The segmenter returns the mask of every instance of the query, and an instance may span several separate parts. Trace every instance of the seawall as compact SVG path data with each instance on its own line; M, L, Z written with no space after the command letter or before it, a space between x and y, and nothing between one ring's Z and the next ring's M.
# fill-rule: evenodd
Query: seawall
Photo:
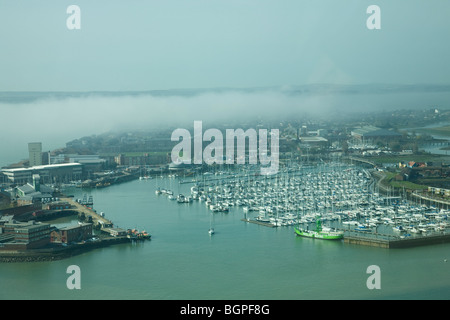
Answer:
M42 249L33 249L21 251L14 251L0 250L0 263L27 262L33 262L52 261L64 259L96 249L116 244L126 243L132 241L126 237L112 237L110 238L105 238L99 241L93 242L88 242L81 244L76 244L65 247L58 247Z

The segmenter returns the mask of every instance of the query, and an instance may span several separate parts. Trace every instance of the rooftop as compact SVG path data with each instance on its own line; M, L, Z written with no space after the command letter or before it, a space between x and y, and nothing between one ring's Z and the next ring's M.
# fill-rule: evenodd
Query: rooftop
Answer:
M82 166L81 165L80 163L63 163L61 164L56 164L48 165L36 166L25 168L1 169L3 170L0 171L7 172L11 172L26 171L43 170L48 169L52 169L64 167L78 166Z
M320 136L309 136L305 137L300 137L300 141L303 142L325 142L329 141L325 138Z
M388 136L400 136L402 135L392 130L384 129L372 126L366 126L354 130L352 131L352 135L357 134L355 135L360 135L365 137Z
M81 227L92 225L92 223L82 223L80 224L69 226L59 228L60 231L65 230L63 231L77 229Z

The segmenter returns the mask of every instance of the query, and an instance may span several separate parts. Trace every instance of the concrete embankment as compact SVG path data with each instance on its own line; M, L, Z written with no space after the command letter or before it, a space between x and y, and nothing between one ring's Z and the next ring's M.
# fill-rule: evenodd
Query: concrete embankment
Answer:
M414 237L408 237L401 239L384 239L350 235L351 236L344 236L344 243L361 245L384 248L390 249L409 248L413 247L430 245L441 244L450 242L450 234L440 234L438 235L434 235Z
M65 247L63 246L57 246L50 248L19 251L0 251L0 263L27 262L33 262L52 261L64 259L96 249L116 244L126 243L132 241L126 237L109 237L98 241L92 242L87 242L80 244L76 244Z

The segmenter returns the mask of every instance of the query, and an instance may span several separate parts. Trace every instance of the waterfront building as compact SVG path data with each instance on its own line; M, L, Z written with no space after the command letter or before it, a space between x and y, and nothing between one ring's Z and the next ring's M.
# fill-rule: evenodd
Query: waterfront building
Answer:
M169 166L169 170L172 171L181 171L191 169L193 168L193 166L192 164L180 163L170 163Z
M138 152L132 153L122 153L114 156L113 162L114 162L119 166L141 166L154 165L163 163L167 163L169 158L169 153L159 152L151 154L147 152Z
M34 166L38 166L42 165L42 143L40 142L33 142L28 144L29 156L29 166L33 167Z
M110 229L105 229L105 231L109 232L110 235L114 237L126 236L127 235L127 231L121 228L108 228Z
M5 175L10 182L18 185L21 184L32 183L32 178L34 174L38 174L40 177L40 182L44 184L48 184L69 182L79 180L82 178L82 164L78 163L63 163L61 164L35 166L27 168L22 168L2 169L3 174Z
M67 154L57 154L59 155L52 156L50 160L51 164L78 163L82 165L82 175L83 179L87 179L91 178L94 173L104 170L107 166L107 162L105 159L101 159L99 155L89 155Z
M0 248L6 250L23 250L40 248L50 244L50 238L51 228L50 224L35 222L37 221L19 222L13 220L3 224L2 229L2 236L0 239Z
M92 238L92 231L93 233L92 223L82 223L82 224L71 226L65 227L51 231L51 243L61 243L68 244L74 242L78 242L86 240Z
M13 207L0 210L0 215L2 218L11 217L12 219L23 220L24 220L23 217L30 216L35 212L38 211L42 210L42 203L38 202L37 203L33 203L24 205L15 206ZM1 220L0 223L1 225Z
M71 207L73 206L69 203L65 201L56 201L44 205L42 208L44 210L65 210L73 208Z

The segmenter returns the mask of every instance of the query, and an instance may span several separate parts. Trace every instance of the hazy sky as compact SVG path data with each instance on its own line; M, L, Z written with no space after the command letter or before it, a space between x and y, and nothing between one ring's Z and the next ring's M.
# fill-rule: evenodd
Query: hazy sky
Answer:
M450 2L446 0L374 0L166 0L104 1L62 0L28 1L0 0L0 91L41 91L144 90L184 88L239 87L294 85L314 83L450 83ZM377 4L381 10L381 30L369 30L366 26L367 6ZM81 30L69 30L66 25L68 5L77 4L81 10Z
M117 91L164 90L181 88L252 87L303 85L319 83L344 84L450 84L450 1L446 0L218 0L94 0L56 0L32 1L0 0L0 91ZM148 96L111 98L101 96L16 103L0 102L0 166L27 157L27 142L42 141L44 151L62 147L70 140L119 128L149 128L180 119L187 121L278 115L296 112L300 118L303 111L328 114L340 113L343 107L364 110L370 108L450 106L449 91L434 97L419 93L410 95L387 95L376 101L364 95L360 97L323 95L292 97L279 92L247 93L227 92L218 94L209 93L191 97L156 97ZM381 30L369 30L365 24L370 15L365 11L373 3L381 8ZM73 3L81 8L81 30L68 30L66 20L72 15L65 12Z

